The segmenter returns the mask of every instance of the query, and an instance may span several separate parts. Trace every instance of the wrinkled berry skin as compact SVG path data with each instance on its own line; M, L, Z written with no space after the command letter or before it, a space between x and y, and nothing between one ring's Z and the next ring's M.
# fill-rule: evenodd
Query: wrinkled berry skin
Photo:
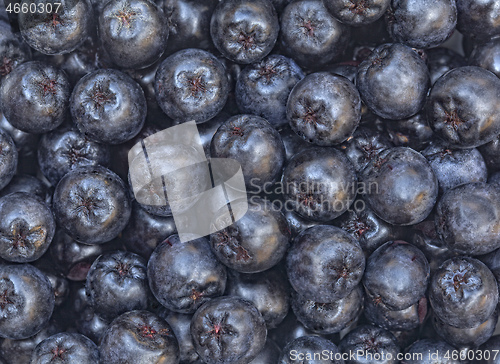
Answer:
M35 61L23 63L4 78L0 89L1 111L12 126L25 132L32 133L45 133L58 127L63 121L67 112L70 89L69 82L64 72L51 65Z
M287 118L292 129L300 136L308 142L321 146L332 146L343 142L353 134L361 119L361 99L355 85L345 77L325 72L309 74L295 86L289 96L287 103Z
M494 39L482 44L477 44L469 58L469 64L474 66L478 66L486 69L494 73L498 77L500 77L500 39Z
M54 187L65 174L74 169L79 167L101 165L108 166L110 157L109 148L105 145L90 140L82 134L75 130L56 130L42 136L38 146L38 163L43 174L50 182Z
M474 66L467 66L453 69L437 80L429 94L426 106L427 121L436 135L443 139L446 143L455 148L469 148L476 147L491 141L500 133L500 104L496 101L500 92L500 79L490 72L482 68Z
M421 152L429 162L439 183L440 193L460 185L468 183L479 182L486 182L487 178L487 168L481 153L476 149L451 149L440 143L434 143Z
M416 2L409 0L392 0L391 13L388 17L389 32L394 40L415 48L430 48L438 46L449 38L454 30L457 20L457 10L455 0L425 0Z
M366 290L371 296L380 301L391 309L396 310L402 310L411 306L419 301L421 297L425 295L429 281L430 275L430 269L429 264L425 256L419 249L412 245L403 241L389 241L373 252L367 260L365 273L363 277L363 283Z
M498 313L497 310L483 323L471 328L457 328L443 322L435 316L433 317L432 322L434 328L440 337L455 347L477 347L485 343L494 333L498 319Z
M410 117L420 111L424 105L427 93L430 86L430 78L428 68L418 54L409 47L398 43L380 45L374 49L371 55L358 66L356 84L364 102L375 114L383 118L396 120Z
M172 235L156 247L148 262L147 273L150 288L157 300L164 306L170 310L181 313L193 313L204 303L223 294L226 286L227 275L225 266L220 263L213 254L206 238L201 238L182 243L177 235Z
M301 323L307 328L316 333L323 334L330 334L339 332L346 328L356 320L362 312L363 306L363 290L359 284L346 296L340 299L330 303L320 303L305 299L300 295L295 292L292 293L292 298L291 303L293 311Z
M290 303L290 288L286 277L282 272L277 269L272 269L261 273L253 274L245 274L230 270L229 271L226 291L226 295L237 296L252 301L262 315L266 323L268 329L276 328L283 320L289 311Z
M135 81L121 71L107 69L91 72L82 77L73 90L70 101L70 109L74 122L82 134L97 142L111 144L119 144L129 140L136 136L142 128L145 122L147 105L143 90Z
M350 354L351 352L355 352L357 356L355 360L348 362L352 364L373 363L373 362L387 364L395 364L399 362L396 358L398 353L400 352L400 348L394 335L388 331L378 327L370 325L361 325L349 332L341 341L339 347L342 352ZM373 361L368 358L375 357L376 352L382 357L382 353L384 353L383 359Z
M50 55L63 54L68 53L78 48L92 32L93 20L94 15L92 10L92 6L89 0L66 0L59 2L60 8L54 0L38 0L36 1L21 1L21 5L25 5L36 4L38 8L43 4L47 9L49 4L55 10L51 13L35 11L35 12L30 11L26 12L20 11L18 18L21 33L25 41L34 49L44 54ZM56 14L55 7L59 8Z
M286 54L293 58L300 66L308 68L317 68L330 63L340 57L344 51L348 43L350 36L350 31L349 27L341 23L330 14L325 7L322 0L298 0L292 2L286 6L281 15L280 21L281 27L281 46Z
M372 23L382 17L392 1L388 0L350 0L346 1L340 0L324 0L323 2L326 8L336 19L345 24L353 26L361 26Z
M277 128L287 124L286 113L286 103L291 90L300 80L304 78L304 73L296 63L290 58L280 55L271 55L261 61L252 64L244 68L240 73L237 80L235 90L236 101L240 112L260 116L267 120L270 124Z
M285 196L286 208L291 209L303 217L314 221L327 222L346 212L354 201L356 194L357 178L353 167L345 155L336 149L315 147L304 150L293 157L284 170L282 178L282 183Z
M234 62L242 64L249 64L259 61L270 53L276 42L279 31L279 23L276 11L270 1L266 0L227 0L219 3L213 12L210 27L210 34L215 45L223 56Z
M225 121L217 130L212 139L210 152L211 158L233 158L241 164L242 170L247 188L252 191L261 192L263 188L268 187L270 183L275 181L280 175L285 161L285 151L283 143L279 134L266 120L260 117L252 115L236 115Z
M248 210L243 217L232 224L220 230L218 225L219 221L214 221L214 226L218 231L210 236L210 245L217 259L230 268L243 273L255 273L264 271L276 265L284 256L290 245L289 241L291 236L287 221L282 212L274 210L272 205L269 201L255 197L252 197L248 206Z
M49 364L55 361L65 364L77 363L84 364L99 364L99 352L95 343L85 336L77 333L71 333L61 332L46 339L38 344L32 354L30 364Z
M17 168L18 164L18 151L14 142L10 135L2 129L0 129L0 190L7 186L12 179L16 173Z
M194 47L208 50L214 46L210 37L210 22L213 11L218 3L218 0L210 0L201 2L194 0L167 0L163 2L163 10L167 19L169 29L168 52L175 52L181 49Z
M432 277L429 288L429 300L435 315L446 324L459 328L471 328L479 325L486 321L494 313L498 300L498 288L497 283L492 273L483 263L476 259L468 257L457 257L445 261Z
M229 83L224 66L215 56L208 52L200 49L184 49L170 56L161 63L156 73L154 86L157 102L165 113L170 117L180 122L184 122L194 120L198 123L202 123L214 117L221 111L225 104L229 93Z
M499 190L497 186L485 183L470 183L453 188L443 195L437 206L435 219L436 231L449 249L463 254L476 255L489 253L500 247L500 238L496 230L500 228L500 203L498 199Z
M22 264L18 265L0 265L0 313L0 337L17 340L27 338L36 334L47 324L52 314L54 307L54 293L50 282L46 275L36 268L28 264Z
M416 341L404 351L410 355L409 359L404 362L410 364L428 364L429 355L434 355L432 359L436 359L435 364L462 364L464 363L457 358L457 360L451 359L451 353L457 349L444 341L432 339L425 339ZM420 359L420 354L422 355Z
M101 165L92 167L80 167L66 174L60 181L55 190L53 198L53 207L57 222L71 237L80 242L87 244L100 244L114 239L124 228L128 222L131 212L131 208L125 183L115 174Z
M191 333L196 350L203 361L208 364L226 364L235 363L248 364L255 358L264 347L267 335L267 331L264 319L255 306L249 301L236 297L219 297L205 303L197 310L192 319L191 326Z
M103 47L113 62L120 68L144 68L152 64L159 59L165 50L167 44L168 32L167 20L162 10L157 7L154 3L146 0L115 0L107 2L98 16L98 28Z
M479 0L457 0L456 4L458 12L457 25L457 29L462 33L474 38L491 38L500 34L500 15L497 8L497 4L495 0L487 0L483 1Z
M410 148L402 147L396 147L385 150L376 156L360 174L365 193L364 198L377 215L386 222L397 225L411 225L423 221L430 213L435 204L438 193L438 181L428 161L419 153Z
M114 364L128 363L143 364L156 363L175 364L179 364L179 351L178 342L170 326L162 319L156 315L148 311L129 311L116 318L108 327L103 336L100 342L99 349L101 363Z
M286 264L288 277L294 290L304 298L320 303L331 303L346 296L360 283L365 267L365 257L359 243L350 235L339 228L325 225L318 225L304 231L296 237L293 244L288 253Z
M90 268L86 280L86 292L89 297L89 302L95 312L107 318L113 318L125 312L134 310L147 309L151 294L149 288L147 277L146 267L147 263L145 259L133 253L122 251L114 251L100 256L96 259Z
M21 263L31 262L40 258L47 250L54 236L56 227L54 217L52 212L48 205L36 196L23 192L17 192L0 198L0 257L9 261Z
M343 364L345 361L335 359L335 356L340 355L340 352L336 345L331 341L318 336L302 336L288 343L283 349L279 362L279 364L292 364L296 363L319 364ZM326 358L322 359L317 359L318 353L326 352L327 354Z

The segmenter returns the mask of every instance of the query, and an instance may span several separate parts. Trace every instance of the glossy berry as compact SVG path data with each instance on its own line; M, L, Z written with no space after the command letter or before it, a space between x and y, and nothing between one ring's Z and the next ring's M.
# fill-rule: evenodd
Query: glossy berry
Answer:
M38 344L32 354L30 364L48 364L56 361L62 364L74 364L78 363L83 364L99 364L99 352L95 343L85 336L77 333L59 333L49 337Z
M0 191L0 197L3 197L9 194L16 192L25 192L34 195L38 197L46 203L50 203L52 196L52 192L47 185L37 178L31 175L23 174L17 174L12 178L11 182Z
M119 71L106 69L89 73L81 78L73 90L70 102L71 114L76 125L82 134L95 141L110 144L118 144L129 140L136 136L143 127L146 116L146 99L140 86L125 74Z
M292 286L296 292L306 299L321 303L330 303L345 297L360 283L365 267L365 258L359 243L350 235L339 228L325 225L318 225L304 231L296 237L287 257L286 264L288 277Z
M58 3L52 0L42 0L34 3L38 7L38 11L20 11L18 20L22 36L29 45L36 50L44 54L51 55L68 53L74 50L80 46L92 32L93 20L93 13L91 4L89 0L65 0ZM33 3L28 1L21 1L21 7L25 4L29 6ZM42 4L45 11L40 11L41 7Z
M448 71L455 68L466 66L467 64L466 60L461 55L454 51L450 49L443 47L435 47L437 48L427 49L425 51L427 55L427 64L430 72L431 84L435 84L436 80Z
M227 0L220 3L215 9L212 16L210 27L210 34L215 45L222 55L230 60L238 63L247 64L258 61L265 57L273 48L278 36L279 28L278 18L275 9L269 0Z
M2 78L8 74L14 69L24 62L31 60L31 52L30 48L22 39L18 33L13 33L9 30L2 28L0 31L0 78Z
M410 148L400 147L395 147L386 150L377 155L361 173L362 186L365 194L364 198L376 214L386 222L398 225L410 225L423 221L430 213L435 204L438 193L438 181L428 161L421 154Z
M0 190L7 186L14 176L16 172L18 165L18 152L15 144L9 133L0 128Z
M196 362L199 357L194 347L193 341L191 336L190 327L192 315L188 314L183 314L175 312L169 312L163 317L163 311L159 316L164 318L171 327L178 341L180 353L180 361L189 363Z
M276 265L284 256L289 247L290 233L287 221L281 212L275 210L269 201L254 196L248 206L248 210L243 217L225 228L219 230L219 221L214 221L214 226L218 231L210 236L210 245L218 260L230 268L243 273L255 273L264 271Z
M0 257L9 261L22 263L35 261L41 257L47 250L51 242L54 235L56 226L53 214L48 205L36 196L23 192L16 192L0 198Z
M264 272L253 274L247 274L229 270L226 291L226 295L237 296L252 302L262 315L266 323L267 328L270 329L277 327L283 321L289 310L290 304L290 288L286 276L278 269L272 269Z
M408 364L427 364L431 354L437 364L459 364L464 363L459 358L453 359L451 357L451 353L457 349L444 341L436 339L422 339L415 342L405 350L405 354L408 355L408 360L404 361Z
M396 358L400 348L393 334L383 329L370 325L361 325L348 333L341 341L339 346L342 352L350 354L353 352L356 353L354 360L348 361L353 364L358 364L372 362L388 364L395 364L399 362ZM376 358L372 361L370 358Z
M27 338L36 334L47 324L54 309L54 293L50 282L46 275L36 268L28 264L21 264L19 265L4 265L0 266L0 316L2 319L0 323L0 337L18 340Z
M225 289L227 276L226 269L216 258L211 251L207 238L201 238L182 243L177 235L172 235L156 247L148 262L147 268L149 285L153 294L160 303L170 310L182 313L193 313L204 303L223 294Z
M478 150L473 148L458 150L449 148L445 145L434 143L421 152L426 157L430 164L439 183L439 189L442 192L463 184L477 182L485 182L487 179L487 172L486 165L483 158Z
M417 53L407 46L397 43L381 45L374 49L371 55L359 65L356 84L364 102L376 115L388 119L401 119L411 117L423 108L430 83L429 72L424 62Z
M70 172L63 177L55 189L53 201L54 214L59 225L72 237L76 240L88 244L100 244L112 240L123 230L129 219L131 212L131 208L125 184L116 174L101 166L81 167Z
M495 75L500 76L500 39L493 39L492 40L483 44L477 44L469 58L469 64L474 66L478 66L486 69L494 73Z
M361 126L357 128L351 138L348 139L340 148L344 151L358 173L361 171L367 166L371 160L375 159L378 154L384 150L393 146L386 135L370 128Z
M85 281L89 269L96 258L106 251L116 249L115 244L87 245L78 242L65 233L63 229L58 229L49 248L49 253L55 269L66 278L72 281Z
M484 183L470 183L453 188L443 195L437 206L435 219L436 231L448 248L462 254L476 255L489 253L500 247L500 240L495 231L500 223L498 195L498 186Z
M387 330L400 331L407 331L415 329L422 325L427 317L428 307L427 298L423 297L416 303L402 310L395 310L385 305L378 297L367 294L365 297L364 314L367 320L373 324Z
M157 70L154 85L157 102L165 113L170 117L180 122L195 120L198 124L204 122L214 117L221 111L225 104L229 93L229 83L224 66L215 56L208 52L200 49L185 49L173 54L162 62Z
M434 274L431 280L429 290L429 297L431 305L435 315L442 321L447 324L459 328L470 328L481 324L487 320L493 313L496 307L498 300L498 288L496 280L490 270L479 260L468 257L458 257L446 260Z
M323 0L324 4L328 11L338 20L343 23L353 26L361 26L372 23L382 17L390 4L390 0L350 0L346 1L338 0Z
M478 1L480 0L458 0L457 3L458 16L457 21L457 28L462 34L466 34L470 37L477 38L481 37L486 38L491 38L500 34L500 25L499 23L500 15L495 7L496 3L494 0Z
M58 127L63 121L67 112L70 88L68 80L64 72L50 65L35 61L23 63L4 78L0 90L2 112L10 124L16 128L29 133L45 133Z
M432 324L439 336L452 345L456 347L477 347L485 343L494 333L498 319L498 313L496 310L485 322L471 328L457 328L445 323L435 316L433 317Z
M387 18L390 33L394 40L412 47L419 48L430 48L438 46L450 37L455 28L457 17L457 10L455 0L423 1L416 2L409 0L393 0L391 8Z
M76 130L56 130L42 136L38 146L38 163L43 174L55 187L59 181L65 174L74 169L79 167L101 165L106 166L109 164L110 154L109 148L104 145L90 140Z
M140 206L137 201L133 201L131 218L122 233L120 238L127 250L142 256L148 259L156 247L166 238L176 233L176 227L173 217L165 217L153 215L149 213Z
M344 51L350 38L350 31L349 27L341 23L330 14L325 7L322 0L298 0L292 2L286 6L281 15L280 21L281 29L281 46L284 52L294 59L300 66L315 69L319 67L330 63L340 57Z
M250 190L259 193L265 187L269 187L270 183L274 182L281 174L285 158L285 152L283 143L279 134L266 120L260 117L252 115L237 115L228 119L222 124L214 135L211 144L210 154L212 158L233 158L241 164L246 186Z
M247 300L235 297L220 297L207 302L198 309L192 318L191 333L196 350L203 361L208 364L223 364L236 363L248 364L255 358L264 347L266 341L267 333L264 319L255 306Z
M381 302L393 310L403 310L418 302L425 294L429 282L430 274L430 268L427 260L424 255L419 249L412 245L403 241L389 241L380 247L371 254L367 261L365 273L363 277L363 284L367 292L376 300Z
M350 208L356 195L357 178L353 167L345 155L333 148L327 148L313 147L296 154L288 164L283 172L282 181L286 204L286 208L298 213L302 217L315 221L329 221L339 216Z
M449 146L457 148L472 148L492 141L500 132L500 120L497 102L489 102L495 100L500 92L500 79L490 72L482 68L473 66L454 68L436 81L429 95L426 106L426 113L429 124L437 136L441 137Z
M305 363L310 364L341 364L345 361L339 358L341 352L335 344L329 340L318 336L302 336L288 343L283 349L280 359L278 363L281 364Z
M165 50L167 44L168 34L167 21L163 12L152 2L145 0L115 0L107 2L99 15L98 21L99 31L103 47L112 61L120 68L144 68L152 64L159 59Z
M107 328L100 342L99 349L101 363L103 362L110 364L133 363L139 364L156 363L175 364L179 363L179 351L178 342L170 326L162 319L156 315L148 311L129 311L116 318Z
M291 92L287 102L287 118L292 129L300 136L310 143L322 146L330 146L342 143L351 136L359 124L361 117L361 99L355 85L344 77L324 72L309 74L295 86Z
M287 124L286 115L286 103L291 90L304 76L303 72L295 62L290 58L280 55L271 55L261 61L252 64L244 68L238 76L235 89L236 102L241 113L253 114L262 117L275 127L280 127Z
M106 253L98 257L89 269L86 280L86 292L89 297L89 302L96 313L107 318L112 318L128 311L136 310L147 309L151 294L149 288L147 277L146 267L147 263L145 259L133 253L121 251L113 251L115 252Z
M210 22L213 11L218 3L218 0L212 0L201 2L194 0L167 0L163 2L163 10L167 19L169 30L168 51L173 52L186 48L194 48L209 49L214 47L210 36Z
M307 328L316 333L325 334L330 334L340 332L354 323L361 313L363 308L363 290L361 286L357 286L346 296L340 299L330 303L319 303L304 298L295 292L292 293L292 298L291 303L293 311L301 323Z

